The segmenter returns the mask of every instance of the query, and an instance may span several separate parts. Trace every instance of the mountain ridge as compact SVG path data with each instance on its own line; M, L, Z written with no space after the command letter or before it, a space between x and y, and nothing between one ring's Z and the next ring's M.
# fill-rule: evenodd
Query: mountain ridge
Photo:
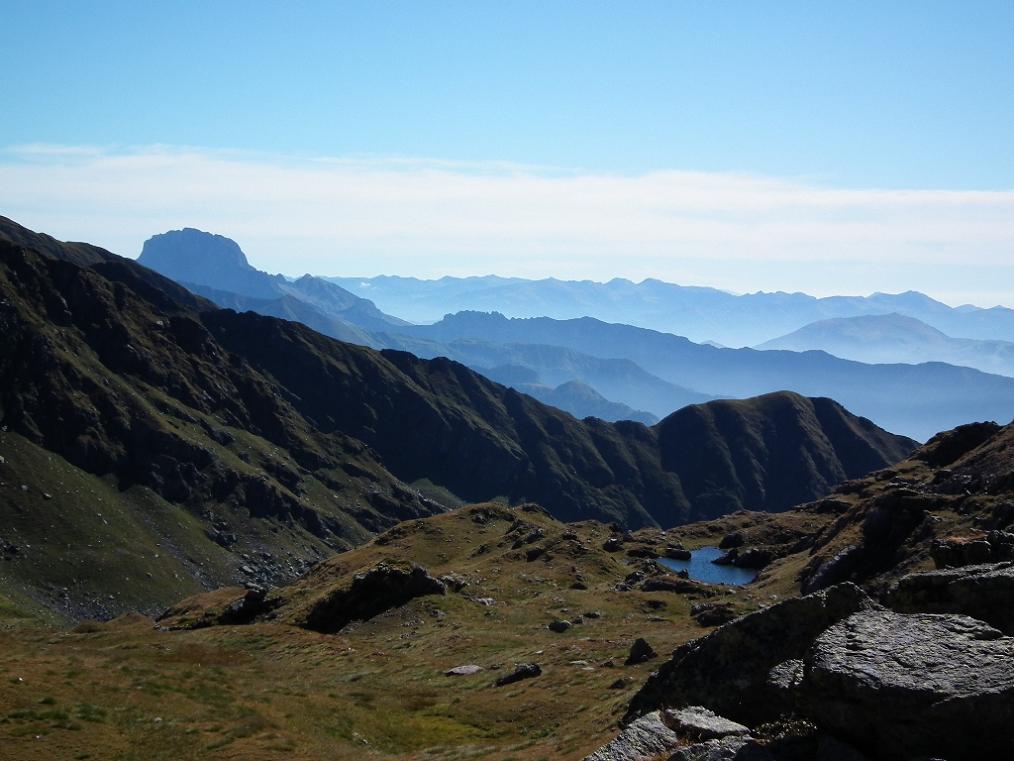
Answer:
M619 277L607 282L561 280L553 278L538 280L484 276L430 280L395 276L381 276L369 278L333 277L329 279L360 295L367 295L386 309L418 323L436 322L449 312L497 310L516 318L545 316L561 320L590 316L606 322L619 322L686 336L696 342L711 340L727 346L753 346L821 319L896 312L910 314L953 336L998 340L1014 334L1014 308L951 307L914 290L896 294L874 293L868 296L839 296L815 297L804 293L779 291L736 294L710 287L677 285L649 277L637 283Z
M989 373L1014 376L1014 342L1007 341L954 338L918 319L897 313L828 319L808 324L790 334L773 339L755 347L761 350L788 350L795 351L822 350L839 357L868 363L903 362L912 364L935 361L974 368Z
M940 365L904 366L896 362L872 367L823 354L778 352L760 356L750 349L723 349L695 344L682 336L584 317L566 321L549 318L506 318L502 312L457 312L432 325L409 325L378 312L371 302L360 302L347 292L309 275L294 281L257 272L272 288L304 303L259 301L215 292L218 303L299 320L333 337L375 347L407 350L424 357L448 356L481 372L503 365L523 365L536 371L540 383L554 387L572 380L586 383L608 400L663 418L682 406L713 398L754 396L786 388L811 396L829 396L896 431L924 440L938 431L969 420L1001 417L1014 403L1014 382L965 368ZM944 314L951 308L913 291L895 295L875 294L858 302L850 297L830 297L818 301L833 310L860 303L870 308L909 306ZM625 309L635 284L617 278L606 285L617 291L605 300ZM725 295L770 313L782 309L764 300L771 294ZM553 401L580 417L591 409L574 395L558 394ZM530 281L492 277L467 279L467 283L494 283L494 291ZM552 287L568 294L596 284L549 279ZM663 302L668 284L648 279L637 285L660 290L653 297ZM461 279L445 278L435 282L453 290L441 301L452 302ZM631 414L619 406L599 406L596 411L613 417ZM812 303L806 294L773 294L792 303ZM223 260L236 259L238 246L230 241ZM203 260L215 252L190 251L190 256ZM389 281L417 284L413 279L385 278ZM546 390L521 387L546 398ZM722 320L735 323L736 314L730 311ZM713 290L698 288L686 291L705 295ZM212 296L205 285L194 290ZM587 300L580 302L593 311L595 306ZM207 235L202 242L219 240Z
M404 327L401 333L444 342L473 338L497 343L525 343L535 341L568 348L595 356L628 359L655 376L682 387L707 391L715 396L750 397L776 389L790 389L808 396L829 396L887 428L925 441L937 432L973 420L1003 420L1014 407L1014 379L941 363L872 365L841 359L823 352L758 351L753 349L726 349L697 344L684 337L624 324L608 323L589 317L565 320L546 318L509 318L498 312L462 312L447 316L436 324Z

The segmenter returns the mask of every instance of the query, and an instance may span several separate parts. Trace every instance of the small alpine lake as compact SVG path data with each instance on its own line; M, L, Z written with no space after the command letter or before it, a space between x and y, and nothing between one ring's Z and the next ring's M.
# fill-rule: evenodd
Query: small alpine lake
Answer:
M691 551L691 558L687 560L679 560L667 558L661 558L657 561L669 569L677 571L687 570L690 579L706 583L742 586L751 582L757 577L757 571L753 569L742 568L731 565L717 564L711 562L723 555L724 551L717 547L701 547Z

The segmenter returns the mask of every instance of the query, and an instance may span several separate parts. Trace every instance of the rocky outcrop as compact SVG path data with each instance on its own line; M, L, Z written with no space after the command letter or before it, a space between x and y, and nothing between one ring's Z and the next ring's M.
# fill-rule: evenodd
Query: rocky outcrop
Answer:
M848 739L877 758L890 761L923 757L943 757L953 761L1014 757L1014 738L1010 733L1010 719L1014 714L1014 639L979 621L962 615L904 614L881 610L864 610L822 632L806 656L799 704L819 726Z
M542 675L542 669L538 664L530 663L523 663L517 665L513 671L495 680L495 685L499 687L509 685L521 681Z
M763 751L748 735L748 728L718 715L700 706L690 706L676 710L654 711L632 722L613 740L587 757L583 761L654 761L658 759L686 759L690 761L717 761L735 758L754 759L752 755L741 756L735 754L746 747L757 752ZM772 757L758 755L756 761Z
M625 662L626 665L635 665L657 657L657 653L645 639L641 638L637 638L631 647L628 657Z
M571 628L572 624L570 621L558 619L548 623L547 628L551 631L557 633L562 633Z
M586 757L583 761L650 761L664 756L679 747L680 743L679 735L664 723L659 711L654 711L632 722L611 742Z
M876 604L857 586L846 583L800 598L785 601L735 620L698 639L681 646L673 655L647 682L632 700L626 720L630 721L653 710L673 706L676 702L702 705L734 720L750 724L775 718L786 707L781 695L768 684L769 673L777 665L794 658L801 658L819 634L833 624L859 611L876 608Z
M312 605L303 622L305 628L327 633L335 633L353 621L368 620L386 611L403 605L417 597L429 595L443 595L447 591L443 582L431 576L426 569L416 565L407 568L382 563L366 572L356 575L348 588L334 590Z
M931 757L959 761L1014 757L1014 738L1008 730L1014 711L1014 637L1003 635L1014 631L1014 562L1004 562L911 574L902 578L884 598L893 610L880 606L856 585L845 583L738 618L706 636L680 647L633 698L625 720L633 723L661 708L660 721L680 738L679 746L667 752L670 761L770 760L897 761ZM716 734L708 734L710 712L715 712ZM694 704L701 708L674 708Z
M904 576L890 590L886 599L889 607L900 612L961 613L979 619L1010 635L1014 633L1014 562L950 568Z
M640 585L641 590L647 592L669 592L679 594L692 594L707 597L713 596L717 593L713 585L696 581L680 575L682 571L676 574L668 574L651 577L643 581Z
M256 617L272 610L275 605L275 601L267 599L267 590L261 587L244 588L236 587L228 587L193 596L183 600L164 611L156 620L162 629L177 630L189 630L221 625L237 625L250 623Z
M719 739L714 739L680 748L669 757L668 761L782 761L777 757L766 748L751 738L738 736L729 736Z
M954 536L937 539L930 547L930 554L938 568L944 568L1014 560L1014 532L994 530L985 535L979 532L963 536Z
M688 550L681 546L671 546L666 546L663 553L665 558L684 561L689 561L693 554Z
M689 706L681 709L672 709L664 711L664 720L666 724L680 735L693 740L703 741L733 735L739 736L749 734L749 728L741 724L729 720L701 706Z
M712 561L716 564L723 565L731 565L742 568L755 569L760 569L770 564L775 558L775 551L765 547L759 547L741 548L737 547L731 549L718 558Z
M860 535L857 541L844 547L833 554L817 553L803 571L801 589L808 593L842 581L862 579L896 566L902 558L901 547L913 539L932 534L933 522L927 511L940 505L935 495L901 485L880 495L867 504L859 522Z
M475 664L468 664L455 667L450 669L445 672L445 676L470 676L484 671L483 667Z
M717 626L725 624L736 618L737 614L733 605L727 602L706 602L691 604L691 615L697 623L703 626Z
M982 422L962 425L951 430L939 433L928 441L915 456L933 467L941 468L950 465L962 457L990 440L1001 429L995 422Z

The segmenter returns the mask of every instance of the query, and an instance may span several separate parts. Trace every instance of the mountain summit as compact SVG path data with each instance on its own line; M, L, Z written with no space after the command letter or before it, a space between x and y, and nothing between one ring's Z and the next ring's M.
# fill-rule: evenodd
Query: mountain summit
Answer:
M178 282L199 285L258 298L277 298L279 282L285 282L281 276L271 276L252 267L239 245L229 238L191 228L185 228L153 236L145 242L138 262Z
M226 237L190 228L185 228L154 236L145 242L138 262L210 299L220 306L301 321L318 331L339 339L367 345L376 343L368 332L388 330L408 323L382 312L370 300L358 296L331 282L307 274L293 282L279 274L272 275L251 266L238 243Z
M939 362L975 368L988 373L1014 376L1014 343L1009 341L954 338L920 320L901 314L894 313L823 320L809 324L792 333L759 345L757 349L798 351L822 350L839 357L869 363L900 362L912 363Z

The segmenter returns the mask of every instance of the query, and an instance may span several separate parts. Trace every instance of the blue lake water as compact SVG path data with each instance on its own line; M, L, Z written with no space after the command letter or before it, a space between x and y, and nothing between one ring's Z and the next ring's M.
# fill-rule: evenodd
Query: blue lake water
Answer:
M720 583L732 585L744 585L754 580L757 575L757 570L741 568L735 566L713 564L713 560L723 555L725 551L715 547L704 547L691 551L691 560L678 560L666 558L660 558L658 562L670 569L678 571L687 570L689 578L706 583Z

